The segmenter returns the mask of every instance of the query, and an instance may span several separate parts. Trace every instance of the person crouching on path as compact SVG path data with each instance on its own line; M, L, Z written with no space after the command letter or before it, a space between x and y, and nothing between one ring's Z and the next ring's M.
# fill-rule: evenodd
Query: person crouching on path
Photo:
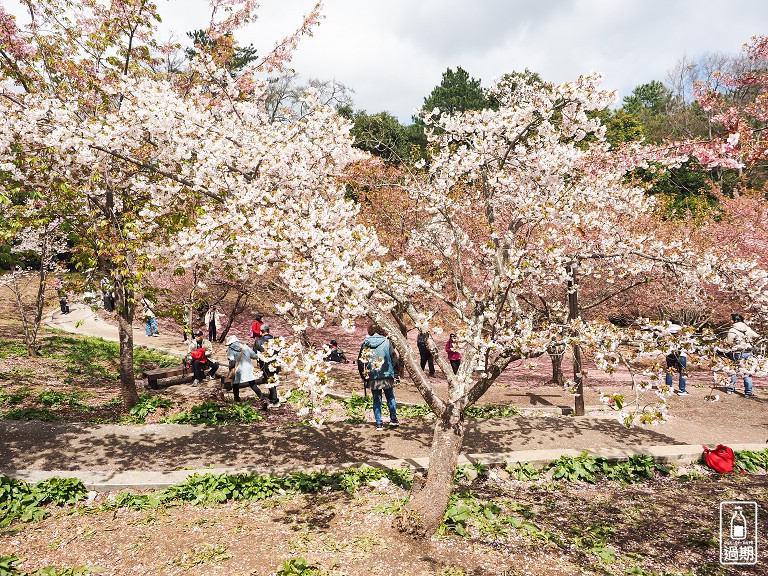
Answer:
M280 404L277 391L277 376L279 369L277 362L277 352L267 343L275 338L270 332L270 328L269 324L263 323L260 328L262 335L255 343L255 349L259 354L258 363L263 375L258 384L263 384L268 388L269 398L269 407L274 408L279 408ZM264 359L266 355L269 359Z
M239 402L240 398L239 391L241 387L246 386L251 388L256 394L259 399L263 399L263 395L256 384L255 369L253 362L257 357L257 353L251 348L245 344L239 341L238 337L234 335L230 335L226 339L225 343L227 347L227 358L229 362L229 368L235 370L232 385L233 394L235 402Z
M199 330L195 332L194 337L188 345L188 359L191 364L194 376L193 386L197 386L202 381L204 369L209 368L208 378L213 379L220 365L210 358L212 351L212 345L210 341L203 338L203 332Z
M390 420L390 428L399 426L397 415L394 388L395 376L397 372L397 363L399 359L395 350L381 327L375 325L368 328L368 335L362 343L358 359L358 368L361 377L372 392L374 417L376 422L376 430L383 430L382 413L382 391L386 397Z

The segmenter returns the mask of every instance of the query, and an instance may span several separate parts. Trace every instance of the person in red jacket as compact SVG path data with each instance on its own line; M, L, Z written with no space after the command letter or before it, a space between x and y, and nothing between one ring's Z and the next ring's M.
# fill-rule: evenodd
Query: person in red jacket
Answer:
M250 336L256 340L258 340L262 335L261 329L263 325L263 314L257 314L253 322L251 327Z
M454 373L457 373L458 371L461 359L461 354L457 347L456 336L454 333L451 333L445 347L448 359L452 367Z

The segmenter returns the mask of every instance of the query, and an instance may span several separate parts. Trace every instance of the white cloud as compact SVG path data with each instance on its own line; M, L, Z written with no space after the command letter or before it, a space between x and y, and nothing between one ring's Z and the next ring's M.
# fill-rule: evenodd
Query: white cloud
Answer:
M388 110L407 123L448 67L461 66L489 87L492 79L510 71L533 70L549 81L563 82L594 69L604 75L604 88L617 90L620 97L630 93L634 87L652 80L665 80L668 71L683 57L697 58L709 52L736 54L752 35L768 33L768 11L760 0L482 0L324 0L325 19L312 38L302 39L291 66L305 78L336 79L354 90L355 107L374 112ZM314 0L262 0L259 21L238 35L243 44L253 44L261 55L269 51L276 40L295 30L303 14L312 8ZM165 37L173 29L178 40L186 41L185 32L206 26L210 13L203 0L166 0L157 3L164 20L160 30ZM6 0L13 13L16 0Z

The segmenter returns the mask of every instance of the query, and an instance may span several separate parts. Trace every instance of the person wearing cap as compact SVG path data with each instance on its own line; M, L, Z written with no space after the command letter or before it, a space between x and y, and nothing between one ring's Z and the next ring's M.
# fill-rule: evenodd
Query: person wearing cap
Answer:
M744 317L738 313L732 313L731 318L733 323L727 333L726 340L730 347L727 356L737 364L740 365L742 361L752 356L752 341L759 338L759 335L744 322ZM744 372L743 376L744 386L744 393L746 397L754 397L752 377L748 372ZM726 394L732 394L735 390L738 372L734 372L731 376L730 381L730 386L726 388Z
M253 360L257 360L258 356L254 350L242 342L235 335L231 335L226 338L225 343L227 347L227 356L230 370L234 370L234 375L232 386L234 401L239 403L240 397L239 392L241 387L247 386L251 388L260 400L264 399L264 395L257 385Z
M273 346L267 343L275 338L270 332L270 325L264 322L261 326L261 337L255 341L255 350L261 354L257 361L262 372L262 377L258 383L267 386L269 397L269 406L273 408L281 407L280 406L277 390L277 380L276 376L280 370L277 364L277 355L278 351L275 351ZM262 359L269 354L269 360Z
M208 379L213 379L220 365L210 358L212 351L212 344L209 340L205 339L202 331L198 330L194 333L194 337L190 342L188 346L188 354L187 359L191 364L194 376L193 386L199 385L203 378L203 372L209 367Z

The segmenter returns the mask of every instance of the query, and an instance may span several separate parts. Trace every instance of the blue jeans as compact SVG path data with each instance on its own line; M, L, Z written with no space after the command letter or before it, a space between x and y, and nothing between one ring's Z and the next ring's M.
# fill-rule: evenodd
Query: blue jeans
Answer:
M158 332L158 328L157 323L155 317L152 317L145 321L145 332L148 337L157 332Z
M753 385L752 376L746 373L743 377L745 394L749 395L753 393ZM746 359L752 356L752 352L735 352L732 359L738 364L742 359ZM735 391L737 379L737 375L735 372L730 379L731 383L730 390Z
M672 370L673 370L679 373L679 392L685 392L687 379L684 374L687 364L687 360L686 356L680 356L676 354L668 354L666 358L667 369L665 381L666 385L671 388L673 385L673 381Z
M382 424L382 392L384 392L387 402L391 422L397 422L396 404L393 387L382 390L372 390L374 416L377 424Z

